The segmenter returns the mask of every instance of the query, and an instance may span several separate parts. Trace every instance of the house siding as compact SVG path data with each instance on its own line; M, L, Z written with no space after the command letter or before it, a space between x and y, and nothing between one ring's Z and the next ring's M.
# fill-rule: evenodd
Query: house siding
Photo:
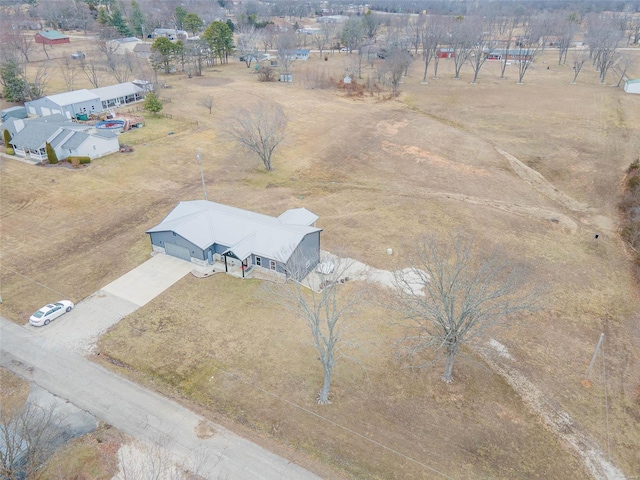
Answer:
M104 156L119 151L119 142L117 137L109 138L103 138L98 136L92 135L76 149L74 149L70 152L68 148L64 153L65 158L69 156L88 156L92 159Z
M33 101L25 103L30 113L40 116L46 116L57 113L62 113L68 118L75 118L75 114L88 113L98 113L102 111L102 107L99 99L94 99L80 102L69 105L60 106L46 97L44 97Z
M315 232L306 235L294 251L286 265L283 265L283 273L286 271L291 272L295 267L294 262L301 261L305 263L301 267L305 276L318 265L320 258L320 232Z

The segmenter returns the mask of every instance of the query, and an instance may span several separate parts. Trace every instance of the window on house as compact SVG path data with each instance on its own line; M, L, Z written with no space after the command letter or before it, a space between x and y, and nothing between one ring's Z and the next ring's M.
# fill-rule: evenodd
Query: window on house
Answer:
M261 257L256 256L255 259L255 264L258 266L262 266L262 261Z
M270 260L269 263L270 269L275 271L276 269L276 262L272 260Z

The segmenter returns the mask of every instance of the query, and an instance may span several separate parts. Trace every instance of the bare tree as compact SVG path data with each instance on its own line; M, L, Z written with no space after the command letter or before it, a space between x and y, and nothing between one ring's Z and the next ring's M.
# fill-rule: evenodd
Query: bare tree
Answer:
M17 60L18 54L24 58L24 62L29 62L29 58L30 52L35 45L33 41L32 37L26 35L15 25L12 22L13 16L2 22L0 25L0 41L2 44L2 49L3 51L1 55L3 60L10 57Z
M577 78L587 58L586 52L582 50L580 51L574 51L573 58L573 66L574 76L571 84L577 84Z
M503 30L503 34L506 39L505 51L507 54L503 60L501 66L501 74L500 79L505 79L505 72L507 64L507 57L511 47L516 29L520 22L519 16L515 15L512 17L506 19L504 25Z
M474 76L471 84L476 84L480 69L487 59L486 50L492 51L496 43L490 30L490 26L487 21L479 17L475 17L470 26L471 34L475 35L475 39L470 49L468 60L474 72Z
M569 18L566 12L560 11L555 14L552 23L556 39L554 46L558 48L558 65L566 64L567 54L572 42L578 28L577 24Z
M445 25L443 21L443 17L437 16L431 16L427 21L423 23L420 34L423 59L425 66L422 83L427 83L426 77L427 79L428 68L432 59L434 62L434 79L437 75L437 67L439 60L437 53L438 47L442 43L445 33Z
M627 55L621 55L616 61L613 67L614 70L619 76L618 82L616 86L620 87L622 83L626 76L627 69L633 64L632 58Z
M604 83L608 72L615 62L616 52L621 38L621 34L617 20L609 15L600 14L602 15L592 15L588 17L585 38L589 46L590 53L593 63L599 73L600 82Z
M262 102L250 109L240 109L228 123L227 134L236 141L239 145L247 150L256 154L262 160L268 172L272 170L272 157L275 150L284 139L287 122L286 117L280 105L276 104L268 104Z
M236 31L237 35L236 40L236 49L248 68L250 67L253 61L258 61L258 44L262 33L252 25L244 25Z
M45 63L40 63L33 78L33 82L29 82L30 96L31 100L34 100L43 97L49 81L49 63L47 62Z
M327 23L322 23L320 28L322 33L320 34L323 38L324 44L328 46L333 55L334 45L335 44L334 40L336 33L336 28L335 24Z
M476 251L480 250L469 236L459 233L441 241L432 237L426 237L417 245L415 253L410 259L411 267L396 274L394 295L388 302L402 313L410 325L410 331L401 342L405 354L412 358L426 349L443 351L446 361L442 379L446 382L451 382L454 362L461 346L472 342L485 335L494 327L506 324L518 313L535 311L540 294L538 289L530 287L526 268L512 263L497 251L482 258L475 258Z
M379 76L386 85L390 86L394 97L397 96L401 80L411 62L411 56L406 50L394 49L389 52L380 68Z
M518 67L518 84L522 84L525 74L533 63L540 47L540 43L536 40L533 40L534 35L528 27L525 31L525 34L518 43L518 48L516 51L519 58L515 60Z
M200 105L208 109L210 116L212 113L212 109L214 105L214 100L212 95L210 94L209 94L200 98Z
M100 84L100 70L102 69L97 58L96 52L88 52L86 56L80 60L80 67L82 71L86 76L89 81L94 88L99 88Z
M37 474L49 456L53 453L57 438L61 434L64 417L57 412L54 406L44 408L28 401L20 410L0 408L0 475L3 479L12 480L27 478L36 478Z
M333 370L337 361L343 357L347 340L344 335L350 326L349 321L355 313L358 305L363 300L363 292L361 286L347 280L351 263L347 260L335 258L323 258L319 266L321 282L312 289L304 286L300 283L308 270L306 263L296 260L294 255L293 261L288 262L291 266L287 273L290 279L285 285L265 285L270 298L276 298L282 307L304 320L310 331L317 354L323 369L323 385L317 399L318 405L331 404L329 399Z
M278 65L282 74L289 74L291 70L291 66L295 58L296 40L295 34L292 32L287 32L278 36L277 41L277 53Z
M450 34L450 45L454 52L454 58L453 56L455 76L455 80L460 78L460 71L462 66L470 56L476 34L470 27L471 20L467 19L456 19L453 24Z
M58 60L58 64L60 73L65 83L67 91L73 91L76 77L78 72L77 65L77 60L72 59L70 56L66 55Z
M274 68L269 65L263 64L258 69L258 80L261 82L268 82L275 81L276 77L276 73Z

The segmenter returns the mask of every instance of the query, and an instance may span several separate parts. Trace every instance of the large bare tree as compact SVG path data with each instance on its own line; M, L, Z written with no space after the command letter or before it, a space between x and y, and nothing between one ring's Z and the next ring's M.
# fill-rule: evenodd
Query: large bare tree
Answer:
M478 255L478 251L487 247L476 245L472 237L458 233L441 240L434 237L425 237L417 244L414 254L409 257L411 266L395 275L395 294L389 301L392 306L399 310L408 321L410 330L401 343L406 354L413 357L428 348L442 353L445 357L444 382L451 382L454 362L462 345L468 344L487 334L492 328L502 324L508 324L514 315L535 310L539 296L539 290L531 286L526 268L512 262L496 251L485 256Z
M275 150L285 138L287 119L280 105L261 102L249 109L242 109L235 113L233 117L229 119L226 133L245 149L256 154L262 160L268 172L272 170L272 157Z
M474 76L471 84L476 84L480 70L487 59L486 50L492 51L496 44L495 39L491 30L491 26L487 20L480 17L474 17L470 23L470 33L474 35L475 39L470 49L468 60L474 72Z
M452 25L449 39L451 47L454 51L453 61L454 63L454 79L459 79L462 66L467 60L470 55L477 35L471 27L473 26L471 20L466 18L455 19Z
M583 50L575 50L573 53L573 60L572 58L574 76L571 84L577 84L577 79L587 58L587 53Z
M609 69L614 65L617 51L622 35L619 24L614 16L602 14L598 15L593 14L588 17L585 35L585 40L588 44L591 58L599 74L600 82L604 83Z
M437 67L439 59L437 51L445 36L446 30L444 21L442 16L432 16L422 23L422 27L420 33L423 60L425 67L422 83L427 83L427 79L428 67L433 59L434 64L434 79L437 75Z
M274 298L286 309L303 320L308 327L323 370L323 385L317 399L319 405L331 403L329 398L333 371L336 363L345 354L344 349L348 342L345 333L349 328L351 320L363 298L363 288L361 283L349 281L349 270L352 262L337 257L323 258L319 268L320 283L309 288L301 284L308 271L306 261L296 259L295 254L289 262L290 267L287 272L289 280L285 285L266 285L269 298Z

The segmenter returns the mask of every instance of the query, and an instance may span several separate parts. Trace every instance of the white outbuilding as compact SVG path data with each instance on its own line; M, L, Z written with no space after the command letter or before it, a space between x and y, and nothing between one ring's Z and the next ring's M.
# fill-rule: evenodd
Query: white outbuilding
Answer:
M632 79L625 82L624 90L627 94L628 93L640 94L640 79Z

